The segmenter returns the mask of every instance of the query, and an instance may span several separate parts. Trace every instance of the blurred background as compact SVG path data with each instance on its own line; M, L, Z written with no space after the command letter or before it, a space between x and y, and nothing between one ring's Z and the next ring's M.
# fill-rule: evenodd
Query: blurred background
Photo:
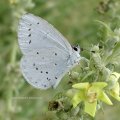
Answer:
M43 18L56 27L68 40L73 46L79 44L81 48L86 48L86 49L90 48L92 44L96 44L99 42L98 37L99 26L95 22L95 20L100 20L112 25L112 27L120 27L120 4L119 0L103 0L105 1L97 0L0 0L0 120L57 120L56 116L55 116L54 112L48 112L48 102L53 98L56 93L65 89L62 84L69 79L67 75L63 79L59 86L54 90L51 89L46 91L39 90L32 87L25 81L21 73L19 65L20 59L22 55L18 45L17 33L18 21L22 14L29 12L34 14ZM114 100L114 106L110 106L104 105L103 111L99 110L96 115L96 120L120 120L120 104ZM86 53L82 52L81 55L87 57ZM35 99L30 99L30 97L38 97ZM21 99L16 99L16 97L21 97ZM22 99L22 97L26 97L26 99Z

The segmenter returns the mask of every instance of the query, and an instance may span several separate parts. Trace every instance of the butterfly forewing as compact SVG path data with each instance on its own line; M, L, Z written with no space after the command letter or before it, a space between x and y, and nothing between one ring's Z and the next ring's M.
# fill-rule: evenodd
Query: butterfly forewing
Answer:
M31 14L27 14L23 15L20 21L19 26L18 36L19 42L20 47L24 55L25 54L26 54L35 49L39 49L45 47L52 47L56 46L57 48L70 53L71 51L71 47L70 45L64 37L51 25L47 22L41 18L35 16Z

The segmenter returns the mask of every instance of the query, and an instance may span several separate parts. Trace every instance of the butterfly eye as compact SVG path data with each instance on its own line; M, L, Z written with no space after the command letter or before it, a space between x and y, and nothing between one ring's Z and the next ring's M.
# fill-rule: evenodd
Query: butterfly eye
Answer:
M78 48L77 47L73 47L74 50L77 51L78 51Z

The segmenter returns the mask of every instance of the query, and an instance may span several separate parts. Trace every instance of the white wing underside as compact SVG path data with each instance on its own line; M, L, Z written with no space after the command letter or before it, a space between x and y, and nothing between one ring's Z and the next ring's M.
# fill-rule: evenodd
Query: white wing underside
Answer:
M45 47L47 48L56 46L58 50L59 49L60 49L69 54L72 50L71 46L65 38L50 24L46 21L39 17L37 17L31 14L26 14L24 15L23 15L20 21L18 31L18 39L21 50L24 53L22 54L27 54L31 51L35 49L45 48Z
M28 55L24 56L21 61L21 67L23 75L26 79L28 82L28 83L37 88L46 89L52 87L56 87L64 75L69 71L70 67L68 67L67 62L68 56L63 53L62 53L59 51L55 51L54 48L53 48L46 50L47 49L36 50L32 52ZM37 52L40 54L36 55L36 53ZM57 55L54 54L58 53L57 54Z
M71 46L67 41L54 27L44 20L31 14L25 14L27 15L23 15L20 21L19 26L18 35L19 43L21 50L24 55L21 61L21 67L23 75L28 82L28 83L37 88L46 89L52 87L56 87L64 75L69 71L70 67L67 66L67 62L70 54L72 50Z

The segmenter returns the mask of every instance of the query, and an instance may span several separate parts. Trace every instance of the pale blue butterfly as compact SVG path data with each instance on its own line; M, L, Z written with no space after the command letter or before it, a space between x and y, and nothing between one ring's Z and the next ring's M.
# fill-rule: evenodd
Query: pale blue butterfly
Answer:
M26 14L21 17L19 24L18 33L19 45L23 54L23 56L21 62L21 68L23 75L27 81L28 83L37 88L46 89L50 88L51 87L56 87L64 75L78 63L79 63L80 59L80 48L78 47L74 47L72 48L71 46L65 38L50 24L46 21L39 17L35 16L31 14Z

